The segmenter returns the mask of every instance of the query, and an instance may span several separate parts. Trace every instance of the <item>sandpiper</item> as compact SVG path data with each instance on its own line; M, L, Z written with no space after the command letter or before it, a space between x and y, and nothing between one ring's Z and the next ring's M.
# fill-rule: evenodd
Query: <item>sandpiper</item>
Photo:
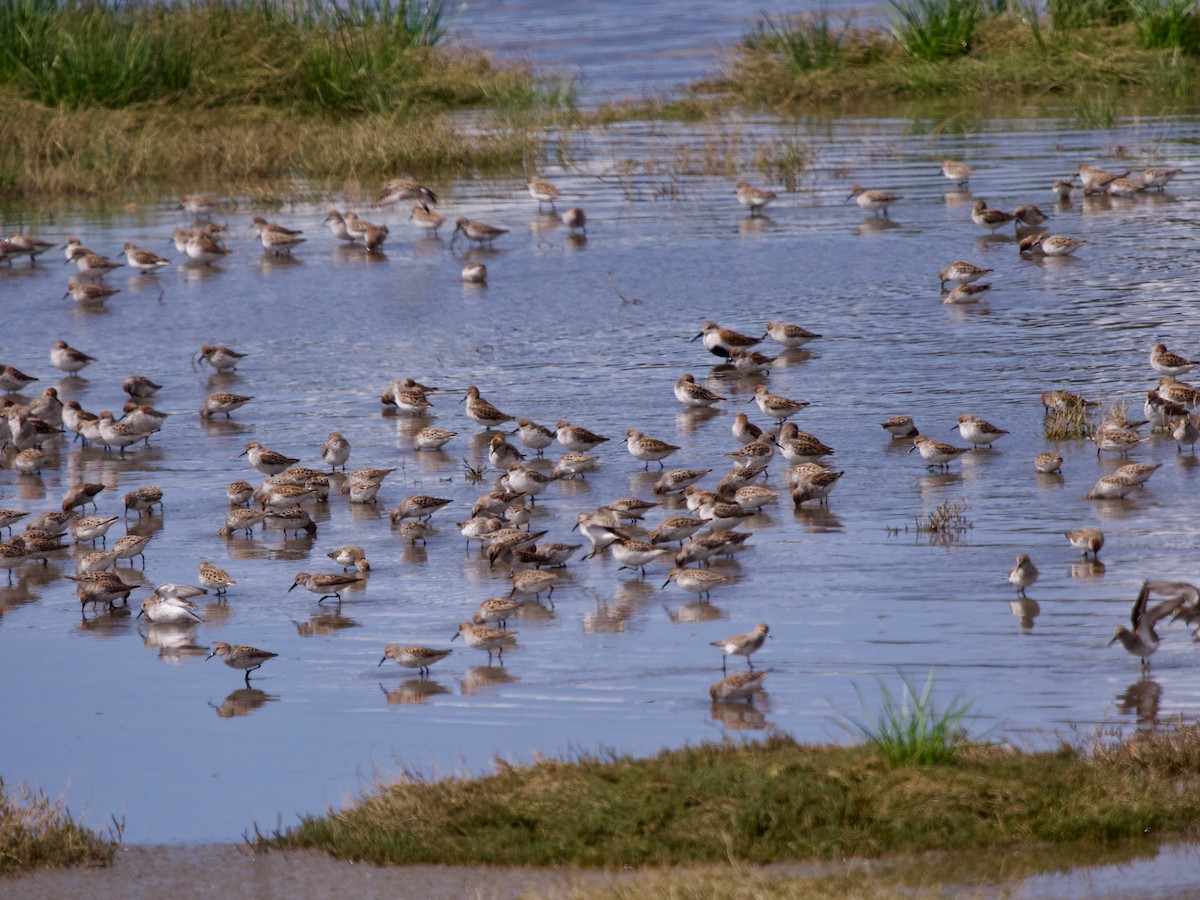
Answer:
M548 203L554 210L554 201L561 197L561 191L551 183L532 175L527 181L526 187L530 196L538 202L538 209L541 210L543 204Z
M145 616L151 623L175 625L187 625L198 624L204 621L195 611L196 605L187 599L163 597L156 593L143 600L138 617Z
M939 275L942 290L946 290L946 284L962 285L973 283L994 270L990 268L984 268L962 260L958 260L941 269Z
M502 412L489 402L481 397L478 387L470 386L466 391L465 399L467 415L473 420L486 428L502 425L506 422L511 421L516 417Z
M455 242L459 234L463 234L468 241L480 245L491 245L495 239L508 233L509 229L492 225L478 220L471 220L466 217L461 217L456 220L456 228L450 244Z
M378 665L382 666L388 659L394 659L401 667L418 669L419 677L426 678L429 674L429 667L450 655L453 651L449 649L442 650L416 645L405 645L390 643L385 646L383 656Z
M517 420L517 427L514 432L519 435L520 440L525 447L536 451L538 457L543 456L543 451L554 442L556 436L554 431L528 418L523 417Z
M740 634L718 641L711 642L711 646L719 648L723 652L722 663L722 670L726 671L727 658L731 655L741 655L747 659L749 670L754 671L750 656L761 648L769 634L769 629L767 625L759 622L751 632Z
M727 328L722 328L712 321L706 321L702 326L701 332L694 336L691 342L702 338L704 346L714 355L724 358L728 358L733 347L752 347L761 342L761 338L755 338Z
M444 222L444 217L422 205L411 206L410 218L417 227L435 235Z
M664 467L662 461L668 456L678 450L679 446L670 444L656 438L644 434L638 429L632 428L627 431L627 436L624 440L631 455L647 464L643 467L648 470L650 462L660 462L660 467Z
M145 486L126 493L123 498L126 514L131 510L139 512L139 519L144 511L153 514L153 506L158 505L161 514L163 510L162 499L164 494L161 488L154 486Z
M669 571L667 579L661 587L665 588L672 580L685 591L698 594L700 598L708 598L712 589L732 584L733 580L730 576L702 569L695 569L683 567L675 567Z
M64 372L73 373L79 372L88 365L96 361L95 358L72 347L66 341L57 340L50 352L50 360L52 365Z
M1146 581L1142 586L1131 610L1131 618L1132 630L1122 626L1117 628L1109 645L1120 642L1127 651L1140 659L1140 668L1149 669L1149 660L1160 644L1160 639L1155 629L1156 624L1167 616L1177 611L1185 604L1186 594L1179 593L1150 607L1149 599L1155 588L1160 582Z
M1090 554L1098 560L1098 554L1104 545L1104 535L1099 529L1091 527L1065 532L1064 535L1073 547L1081 551L1085 558Z
M353 568L362 573L370 571L371 567L367 560L363 548L355 545L346 545L327 552L327 556L339 565L346 571Z
M907 452L911 453L916 450L929 467L935 467L948 468L949 463L965 452L969 452L969 448L962 448L931 439L922 435L917 435L913 441L913 447Z
M1164 376L1174 377L1185 374L1196 366L1200 365L1200 361L1191 360L1168 350L1165 344L1157 343L1153 346L1150 356L1150 365L1155 371Z
M555 430L555 435L560 444L569 451L576 452L588 452L600 444L609 440L606 436L599 435L583 427L571 425L568 421L561 420L556 423Z
M996 209L988 207L985 200L977 199L973 206L971 214L972 221L979 226L994 231L1015 220L1015 215Z
M255 398L230 392L216 392L207 396L200 410L201 418L209 418L213 416L223 414L229 419L232 412L238 409Z
M256 670L271 658L275 658L278 654L243 645L231 645L225 642L215 642L206 660L216 656L221 658L228 667L244 670L245 674L245 682L249 687L250 681L250 673Z
M508 618L521 609L522 602L514 600L508 597L493 597L482 601L472 620L475 625L498 625L502 628L506 627Z
M978 417L968 413L959 414L956 426L964 440L972 444L973 449L983 446L989 447L996 441L1010 433L999 428Z
M673 493L682 491L712 472L711 469L702 470L696 469L674 469L663 472L660 476L653 489L656 495Z
M722 402L726 399L705 387L696 383L693 375L689 373L680 376L677 380L674 387L674 393L677 400L688 407L708 407L718 402Z
M392 524L397 524L405 519L412 518L419 518L428 519L438 510L452 502L452 499L432 497L425 495L413 495L403 499L400 504L389 513Z
M487 651L490 666L494 651L497 655L502 666L504 648L515 643L518 633L501 629L478 625L470 621L464 621L459 624L457 632L452 636L451 642L461 636L470 648Z
M870 190L856 184L851 189L847 201L853 199L863 211L879 215L887 216L889 207L903 198L903 195L877 190Z
M566 227L572 232L572 236L577 238L581 236L586 236L587 230L586 231L587 216L584 210L578 206L574 206L563 212L561 216L561 220ZM582 235L575 235L575 232L580 232Z
M439 450L455 437L458 433L437 427L432 426L421 429L414 437L414 450Z
M340 603L342 599L340 592L349 586L361 583L364 576L358 572L353 574L333 573L320 573L312 574L305 572L300 572L296 576L292 586L288 590L288 592L301 585L311 592L319 595L318 604L323 603L324 599L335 598Z
M767 205L776 199L777 195L771 191L761 189L751 185L746 180L739 180L734 188L738 203L748 208L751 216L759 216Z
M895 439L914 437L918 436L918 431L911 416L907 415L895 415L888 418L885 422L881 423L881 427L888 432Z
M229 587L237 583L225 570L207 561L202 561L199 565L198 577L201 584L215 591L218 596L224 595Z
M197 359L207 363L219 372L234 371L239 363L247 354L235 351L222 345L204 344L197 355Z
M1122 499L1139 486L1140 482L1134 479L1124 476L1111 475L1101 477L1085 497L1085 499L1101 500Z
M760 384L755 388L753 400L764 414L782 422L809 406L807 402L793 400L782 396L770 393L766 385Z
M1147 168L1141 174L1141 179L1144 186L1147 190L1155 190L1163 191L1169 182L1183 170L1179 169L1152 168Z
M797 349L812 341L823 336L801 326L772 320L768 321L765 334L786 349Z
M1026 597L1026 588L1033 585L1036 581L1039 573L1027 554L1022 553L1017 556L1016 565L1008 574L1008 581L1016 587L1019 596Z
M340 432L332 431L322 446L322 460L331 467L331 471L340 468L344 471L351 449L350 444Z
M385 183L376 197L376 205L382 206L391 205L404 201L415 201L427 210L427 204L437 204L436 195L429 189L420 183L410 173L404 173L396 178Z
M119 289L112 288L99 284L74 278L68 281L67 289L64 298L70 296L78 303L82 304L97 305L102 304L107 298L120 293Z
M1043 474L1051 474L1061 472L1063 461L1063 457L1059 453L1051 451L1047 451L1036 454L1034 458L1034 466L1036 471Z

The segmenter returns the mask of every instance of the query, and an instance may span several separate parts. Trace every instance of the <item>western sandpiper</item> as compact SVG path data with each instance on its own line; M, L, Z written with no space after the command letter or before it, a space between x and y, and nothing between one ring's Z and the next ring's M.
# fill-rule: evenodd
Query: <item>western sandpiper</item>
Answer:
M1075 186L1073 180L1069 179L1055 179L1052 183L1051 187L1060 202L1068 203Z
M363 583L363 575L358 572L352 574L336 573L314 573L300 572L296 576L292 586L288 590L288 592L301 585L311 592L319 595L318 604L322 604L324 599L335 598L340 603L342 599L340 592L350 586Z
M661 587L665 588L672 580L685 591L691 593L695 593L702 598L708 598L712 589L732 584L733 580L730 576L702 569L697 569L682 567L675 567L669 571L667 579Z
M415 201L427 209L427 204L437 204L437 199L434 193L415 179L411 174L403 173L398 177L385 183L376 197L376 205L384 206L406 201Z
M672 445L656 438L644 434L638 429L632 428L627 431L626 437L622 442L626 444L629 451L635 458L646 463L644 468L648 470L650 462L659 462L661 467L665 458L681 448L676 445Z
M322 446L322 460L330 466L332 471L340 467L344 471L351 449L350 444L340 432L332 431Z
M794 504L798 507L811 500L815 500L825 505L830 494L839 481L844 475L845 471L837 471L825 470L814 472L796 480L791 495Z
M1192 410L1200 404L1200 391L1185 383L1177 381L1169 376L1164 376L1159 379L1157 393L1169 401L1173 402Z
M677 380L674 387L674 393L677 400L685 405L691 407L708 407L718 402L722 402L726 399L705 387L696 383L693 374L683 374Z
M702 326L702 331L690 340L694 341L702 338L704 346L714 355L724 358L728 358L733 347L751 347L761 342L761 338L752 337L726 328L722 328L712 321L707 321Z
M853 199L863 211L879 215L887 216L889 207L903 198L903 195L877 190L870 190L854 184L846 201Z
M1148 439L1134 431L1116 426L1107 426L1102 424L1092 436L1097 449L1097 457L1103 452L1114 452L1124 456Z
M999 428L976 416L967 413L959 414L956 426L962 438L972 444L972 448L977 450L980 445L990 447L992 443L1010 433L1007 431Z
M585 211L581 208L576 206L568 209L562 214L561 219L563 223L572 233L579 232L586 236L586 229L587 217Z
M70 524L70 532L77 543L88 542L93 543L97 540L106 541L106 534L113 524L121 518L117 516L108 517L88 516L73 520Z
M1178 594L1151 606L1149 599L1157 582L1146 581L1142 586L1131 610L1131 618L1132 630L1122 626L1117 628L1109 645L1119 642L1131 654L1139 658L1141 668L1148 669L1150 658L1160 645L1160 639L1155 629L1156 624L1167 616L1176 612L1185 602L1185 595Z
M1026 596L1026 589L1035 583L1039 573L1027 554L1022 553L1017 556L1016 566L1008 574L1008 581L1017 588L1018 595L1022 597Z
M1105 541L1103 533L1099 529L1090 527L1077 530L1065 532L1064 535L1073 547L1081 551L1085 557L1090 554L1096 558Z
M1132 197L1145 190L1145 183L1139 178L1118 177L1110 181L1105 185L1104 192L1110 196L1122 198Z
M1111 172L1084 162L1079 164L1078 173L1085 194L1102 193L1106 187L1111 181L1128 176L1131 171Z
M289 229L275 223L268 222L261 215L253 218L251 228L256 231L265 251L278 255L290 255L293 249L307 239L301 237L302 231Z
M1196 366L1200 365L1200 361L1194 361L1168 350L1165 344L1159 342L1153 346L1150 355L1150 366L1161 375L1173 377L1185 374Z
M225 570L207 561L202 561L199 565L198 579L202 585L215 591L218 596L226 594L228 588L238 583Z
M64 298L69 295L78 303L96 305L103 303L109 297L120 292L120 290L91 282L85 281L75 278L70 278Z
M734 188L739 204L748 208L751 216L758 216L767 205L776 199L776 194L771 191L760 189L751 185L744 180L739 180Z
M782 456L790 463L818 460L822 457L834 454L834 449L825 444L813 435L802 431L794 423L788 422L781 427L776 441Z
M885 422L881 423L881 427L888 432L895 439L914 437L918 435L918 431L911 416L907 415L895 415L888 418Z
M1036 454L1034 458L1034 466L1036 471L1043 474L1061 473L1063 458L1058 452L1047 451Z
M247 443L245 449L239 456L247 456L251 465L259 471L267 475L279 474L292 465L299 462L298 458L289 457L263 446L260 442L252 440Z
M732 426L732 433L734 438L740 443L744 445L757 440L763 436L763 430L749 421L746 413L738 413Z
M495 239L509 233L509 229L491 225L482 221L470 219L466 217L461 217L456 220L456 227L450 244L455 242L459 234L464 235L469 242L474 243L480 246L491 245Z
M447 657L452 653L452 649L438 649L415 645L405 645L390 643L385 646L383 656L378 665L382 666L388 659L394 659L401 667L418 669L420 677L424 678L429 676L429 667Z
M147 511L152 514L154 506L158 506L161 514L163 510L162 500L163 492L161 488L154 486L145 486L126 493L123 498L126 514L131 510L138 512L140 517L142 513Z
M972 221L979 226L994 231L1015 220L1015 215L996 209L988 207L986 201L978 198L973 205L971 215Z
M985 293L991 289L991 284L962 284L957 286L947 294L941 301L944 305L969 305L979 303Z
M1160 191L1164 190L1168 183L1183 170L1179 169L1153 168L1147 168L1141 174L1141 179L1144 186L1147 190L1155 189Z
M81 275L101 277L116 268L124 266L122 264L113 262L100 254L93 253L82 247L77 247L71 253L68 262L74 262Z
M467 415L473 420L486 428L490 428L502 425L506 422L514 420L514 416L502 412L489 402L481 397L478 387L472 385L467 389L465 398Z
M659 547L653 543L629 538L624 538L616 541L611 545L612 553L615 559L621 563L620 569L631 569L639 571L644 578L646 565L666 558L671 552L669 548Z
M1122 499L1139 486L1139 482L1134 479L1123 476L1111 475L1099 479L1085 498L1095 500Z
M682 491L711 473L711 469L704 470L694 469L674 469L663 472L656 483L653 490L656 495L673 493Z
M1184 446L1190 447L1193 454L1195 453L1195 446L1200 437L1200 430L1191 416L1185 416L1174 429L1172 436L1177 444L1177 452L1182 453Z
M436 235L438 230L444 223L444 217L422 205L411 206L410 219L418 228Z
M948 180L952 182L958 187L965 187L974 171L972 167L964 163L958 161L946 159L941 161L940 167L942 175Z
M813 340L823 336L798 325L786 323L779 321L768 321L766 328L766 334L779 344L786 349L798 349Z
M958 285L971 284L994 270L990 268L983 268L963 260L958 260L941 269L939 275L942 290L946 290L946 283Z
M961 448L928 438L922 435L914 437L913 446L908 452L910 453L916 450L929 467L935 467L948 468L950 463L960 455L969 452L969 448Z
M70 373L75 373L80 371L88 365L96 361L95 358L72 347L62 340L57 340L50 352L51 364L62 371Z
M372 568L366 558L365 552L362 547L351 545L346 545L327 552L327 556L339 565L346 571L353 568L360 572L368 572Z
M249 685L251 672L256 670L271 658L275 658L278 654L243 645L231 645L225 642L215 642L206 660L215 656L220 657L227 666L245 671L245 683Z
M760 384L755 388L753 400L764 414L782 422L809 406L809 403L790 399L782 396L770 393L765 384Z
M459 624L457 632L452 636L451 642L461 636L467 645L473 649L487 651L490 666L494 651L497 655L502 666L504 649L515 644L518 632L478 625L470 621L464 621Z
M245 354L220 345L204 344L197 355L197 359L207 363L219 372L234 371L241 360L245 358Z
M483 600L473 618L473 625L498 625L502 628L506 627L509 618L521 609L522 602L514 600L508 597L494 597Z
M527 181L526 187L530 196L538 202L538 209L541 210L543 204L548 203L554 210L554 202L561 197L561 191L551 183L532 175Z
M1099 404L1095 401L1089 401L1077 394L1062 390L1042 392L1041 399L1044 410L1048 413L1054 410L1077 410L1093 408Z
M1035 205L1031 204L1024 204L1017 207L1013 210L1013 214L1018 224L1018 227L1034 227L1041 224L1046 221L1048 217Z
M601 443L607 442L609 438L592 432L585 428L573 425L562 419L555 425L555 434L558 441L565 449L575 452L587 452L593 449Z
M253 397L229 392L215 392L206 398L200 410L201 418L209 418L215 415L223 414L228 418L232 412L254 399Z
M747 659L749 669L753 672L753 665L751 659L752 654L761 648L769 634L769 629L767 625L759 622L751 632L735 635L723 640L711 642L711 646L719 648L723 652L722 663L722 670L726 671L727 658L731 655L741 655Z
M397 524L407 518L419 518L428 519L438 510L452 502L451 499L434 497L425 495L413 495L403 499L400 504L389 513L392 524Z
M455 437L457 433L433 426L421 429L414 437L414 450L439 450Z
M517 427L515 431L524 446L535 451L538 457L543 456L544 449L554 442L556 436L554 431L527 418L520 418L517 422Z

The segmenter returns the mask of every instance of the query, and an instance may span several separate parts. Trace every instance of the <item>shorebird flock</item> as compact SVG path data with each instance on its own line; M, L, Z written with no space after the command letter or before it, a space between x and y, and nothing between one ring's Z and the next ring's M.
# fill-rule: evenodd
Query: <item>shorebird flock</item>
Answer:
M416 371L386 381L374 410L413 422L411 453L445 453L470 440L485 448L486 463L464 474L479 490L470 505L425 492L392 498L384 526L409 547L460 540L491 572L493 594L445 625L445 647L381 636L382 657L427 679L431 667L450 657L457 640L499 667L521 639L508 625L533 605L554 607L562 569L608 555L619 564L618 578L654 579L660 590L679 590L702 606L715 593L736 592L738 579L715 562L754 552L755 517L773 504L828 505L839 482L855 473L828 465L836 450L802 425L812 400L772 391L769 374L779 355L800 352L823 336L801 323L771 320L754 323L705 321L679 340L696 342L696 363L760 379L753 392L755 418L689 371L678 374L672 394L682 410L733 412L724 472L690 461L669 434L651 434L633 424L622 435L597 433L587 421L537 421L527 410L510 409L484 385L455 386L424 384ZM120 522L171 518L171 483L165 471L161 482L116 495L109 484L72 483L56 509L0 508L0 525L11 537L0 544L0 562L11 582L28 566L61 566L85 615L117 614L150 585L132 567L153 558L152 535L134 525L108 549L108 530ZM213 487L212 534L253 541L267 527L312 540L320 529L315 509L335 517L354 505L379 504L396 460L358 460L352 436L333 431L320 447L248 440L226 484ZM161 429L189 427L185 398L171 397L169 413L154 407L159 384L137 372L124 379L122 413L88 411L57 386L33 393L49 371L32 376L7 363L0 367L0 437L4 439L3 465L26 479L63 464L61 449L74 443L134 460ZM233 264L229 228L252 230L267 256L292 257L323 241L349 244L368 256L382 255L392 230L349 209L328 211L325 231L312 234L256 216L242 226L212 221L227 206L219 199L192 194L178 204L194 221L173 231L174 259L126 241L121 262L92 251L73 235L62 244L63 262L76 268L65 293L83 307L101 306L119 291L105 279L123 266L141 280L178 264L219 271ZM1038 399L1048 416L1079 414L1099 454L1130 455L1150 440L1140 429L1169 435L1181 454L1195 452L1200 391L1179 380L1200 362L1158 340L1146 349L1157 386L1145 392L1144 420L1050 385ZM150 624L178 632L178 645L195 648L194 629L206 621L196 600L209 594L221 604L239 603L236 561L196 558L196 584L162 583L132 605ZM911 411L881 410L882 442L909 448L926 467L947 471L967 454L990 452L1010 432L970 411L957 416L961 447L926 435ZM1149 580L1134 603L1130 624L1112 638L1146 665L1161 641L1155 629L1167 616L1200 623L1200 594L1185 582ZM329 548L325 570L281 572L280 592L303 588L319 606L340 604L388 575L372 567L360 545ZM1086 251L1086 242L1042 228L1051 217L1029 202L1006 213L979 198L970 209L970 222L987 233L1013 227L1019 255L1055 261ZM562 516L546 514L546 497L565 498L562 485L618 465L658 474L645 496L621 496ZM772 635L767 624L746 625L747 631L708 643L719 651L724 674L730 655L746 659L746 671L725 675L708 688L713 702L752 701L771 669L754 669L752 658ZM1051 186L1061 205L1077 190L1127 199L1143 191L1162 191L1179 170L1112 173L1083 163L1075 180L1057 181ZM445 223L434 191L407 174L382 186L372 206L381 212L405 206L413 233L437 234ZM986 301L985 276L1002 274L960 258L936 271L946 305L977 305ZM284 433L248 394L222 390L196 397L190 405L202 421L248 417ZM536 176L527 182L529 197L559 217L573 239L586 241L588 218L580 206L569 206L556 186ZM1133 462L1098 480L1087 497L1117 503L1144 486L1160 465ZM195 348L195 363L222 375L271 363L217 342ZM277 654L249 643L216 642L204 652L250 677ZM16 232L0 243L0 261L35 266L58 242ZM457 217L449 243L488 247L503 239L510 229L464 215ZM855 185L847 198L873 217L889 218L905 201L899 193ZM60 339L47 349L51 368L80 379L96 358ZM757 220L779 196L741 180L731 194ZM1023 604L1039 575L1029 549L1007 576ZM1101 530L1087 525L1064 536L1082 555L1097 558L1105 542ZM1059 474L1064 458L1051 449L1031 460L1030 477ZM968 185L973 168L948 159L941 171L960 190ZM460 276L467 284L487 284L484 263L467 259ZM100 547L70 557L72 543Z

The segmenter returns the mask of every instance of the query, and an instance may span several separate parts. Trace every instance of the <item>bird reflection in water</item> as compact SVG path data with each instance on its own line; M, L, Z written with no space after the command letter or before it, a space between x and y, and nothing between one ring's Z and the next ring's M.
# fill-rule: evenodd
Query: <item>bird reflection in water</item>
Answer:
M209 702L209 706L215 710L219 718L230 718L246 716L263 706L268 702L278 701L280 697L252 687L244 687L231 692L219 706Z
M175 624L152 624L138 631L146 648L158 648L158 657L165 662L178 663L187 659L205 657L208 653L208 647L197 644L194 626Z
M682 604L675 612L666 606L662 607L673 623L693 623L714 621L726 618L727 614L719 607L707 601L697 600Z
M340 630L351 628L360 627L359 623L355 620L342 614L340 609L332 611L320 612L313 615L305 622L291 620L295 626L299 636L308 637L333 634Z
M132 621L131 609L126 605L119 605L111 608L106 608L90 617L85 615L79 625L80 630L100 638L110 638L126 632L129 628Z
M450 689L438 683L427 678L416 678L406 680L389 690L384 685L380 684L380 688L384 695L388 705L419 705L425 703L429 697L451 693Z
M1019 619L1020 628L1024 631L1029 631L1033 629L1035 619L1041 612L1039 604L1033 599L1023 597L1009 601L1010 611L1013 616Z
M1157 725L1162 693L1162 686L1150 676L1146 675L1131 684L1116 697L1119 712L1124 715L1133 714L1138 725Z
M471 666L460 684L461 694L469 696L476 695L487 692L491 688L498 685L515 683L519 681L518 677L509 673L507 669L501 667L481 666Z
M1069 574L1071 578L1080 579L1089 579L1102 577L1105 572L1105 564L1097 559L1083 559L1072 563Z
M771 707L769 697L765 692L761 691L756 694L752 705L742 701L713 701L711 705L711 717L713 721L721 723L728 730L766 730L773 726L765 718Z

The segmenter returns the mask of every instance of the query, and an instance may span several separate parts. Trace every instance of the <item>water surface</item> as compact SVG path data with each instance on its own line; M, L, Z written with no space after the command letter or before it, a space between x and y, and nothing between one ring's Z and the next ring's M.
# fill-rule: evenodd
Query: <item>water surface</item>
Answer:
M149 483L164 488L165 513L129 526L151 531L144 582L193 581L201 558L226 567L239 584L177 648L130 615L79 614L72 559L21 569L0 594L0 718L10 724L0 748L0 773L62 796L92 824L123 816L130 842L232 841L253 822L268 827L335 805L402 766L428 774L487 771L496 756L517 761L610 748L631 753L780 729L808 742L843 738L839 717L862 714L858 695L936 670L938 698L972 701L976 730L1039 748L1077 731L1193 719L1200 705L1196 649L1183 626L1170 627L1149 677L1111 639L1144 577L1199 579L1193 518L1198 467L1167 438L1153 437L1135 458L1164 464L1147 488L1121 503L1083 500L1094 480L1119 465L1083 442L1046 443L1039 394L1056 387L1134 406L1154 379L1146 358L1155 341L1196 355L1196 177L1185 171L1171 192L1126 202L1090 200L1055 209L1048 185L1080 162L1197 167L1195 117L1081 133L1059 119L986 121L964 136L893 120L730 121L720 131L644 122L575 140L570 171L548 173L591 217L586 243L538 213L518 180L436 185L449 218L464 213L513 229L480 257L492 273L487 288L463 286L449 240L422 240L401 214L367 210L360 196L281 210L229 209L232 255L212 272L178 264L157 276L109 275L121 292L97 312L60 298L68 273L57 252L0 272L8 324L1 357L94 411L120 408L122 378L139 371L164 385L154 403L173 415L148 448L119 455L63 442L41 478L0 471L0 506L56 510L69 484L101 480L100 513L120 514L122 493ZM725 471L734 413L746 410L758 379L729 376L693 337L705 319L759 335L769 319L793 321L825 335L804 353L784 353L765 380L774 392L812 402L797 421L838 450L832 462L847 472L826 509L778 502L750 521L748 550L721 566L737 583L698 605L654 568L644 581L607 558L571 562L549 607L532 605L511 625L521 636L503 668L449 638L484 598L506 592L505 575L465 549L455 527L481 490L464 479L462 459L479 466L485 444L457 401L472 383L503 410L550 424L564 418L610 436L593 477L550 487L532 524L565 542L577 513L624 495L648 497L654 480L616 441L632 426L681 446L671 464ZM218 538L229 481L256 476L239 454L251 438L319 467L319 446L332 429L352 442L351 466L397 466L374 507L351 507L340 494L316 509L316 538L285 538L276 527L250 540ZM794 140L810 148L815 167L759 221L743 217L727 170L705 175L704 153L733 160L754 181L753 148ZM167 202L98 220L27 213L44 236L114 254L126 239L163 249L181 214ZM878 427L886 416L910 412L924 432L956 443L955 417L971 411L1012 432L992 450L969 454L946 474L928 471ZM972 196L1003 208L1034 201L1052 214L1051 231L1089 241L1076 260L1022 261L1009 234L983 235L968 220ZM754 708L709 703L722 660L708 643L763 621L775 637L755 659L773 672ZM368 585L331 610L290 586L297 571L333 571L325 552L344 543L363 545L374 568ZM382 261L339 246L319 224L329 204L388 222L393 236ZM976 308L941 306L936 269L960 257L995 269L992 293ZM427 547L409 547L389 525L386 510L415 492L451 498ZM391 379L408 375L442 387L428 422L386 415L377 397ZM946 547L904 528L942 502L966 498L970 531ZM379 657L392 640L456 648L424 684ZM257 212L304 230L308 239L291 260L264 257L246 226ZM276 651L246 692L240 673L202 655L218 639ZM889 220L866 216L844 200L852 180L904 194ZM684 371L730 398L711 413L682 411L670 389ZM234 377L215 377L191 361L204 342L223 343L249 354ZM81 379L61 380L47 358L57 338L98 357ZM220 388L256 397L227 423L197 417L203 396ZM1004 578L1018 552L1029 552L1043 574L1022 609ZM1092 524L1108 535L1101 565L1083 564L1061 532ZM949 192L935 162L949 156L977 164L972 195ZM414 454L410 436L429 422L460 432L443 454ZM1066 458L1062 477L1035 475L1031 456L1053 445Z

